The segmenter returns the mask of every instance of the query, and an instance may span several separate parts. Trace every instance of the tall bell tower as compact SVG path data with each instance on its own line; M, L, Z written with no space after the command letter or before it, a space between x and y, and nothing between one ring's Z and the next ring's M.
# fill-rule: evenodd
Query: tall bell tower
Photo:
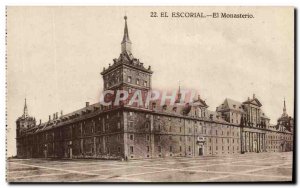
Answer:
M148 92L151 88L152 81L151 79L152 73L151 66L145 68L144 64L138 59L133 56L132 51L132 43L129 37L129 32L127 20L128 20L127 16L124 16L125 23L123 37L121 44L121 52L118 58L113 59L113 63L108 65L108 69L104 67L101 73L104 83L103 90L126 90L130 94L136 90L140 90L143 92Z

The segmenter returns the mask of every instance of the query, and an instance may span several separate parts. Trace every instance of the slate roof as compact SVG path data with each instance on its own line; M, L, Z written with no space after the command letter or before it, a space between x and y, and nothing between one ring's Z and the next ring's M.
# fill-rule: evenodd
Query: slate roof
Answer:
M243 110L242 103L229 98L226 98L222 104L217 107L217 111L228 110L234 110L239 111L243 113L246 111Z

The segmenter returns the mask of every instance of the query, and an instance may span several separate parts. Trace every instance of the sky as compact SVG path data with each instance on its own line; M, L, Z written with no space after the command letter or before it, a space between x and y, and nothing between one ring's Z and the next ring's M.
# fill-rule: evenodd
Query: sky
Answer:
M129 36L133 44L132 49L133 55L146 65L150 65L154 72L152 78L152 87L161 90L170 90L177 89L179 81L182 89L196 89L212 110L222 103L226 97L242 102L255 94L262 104L264 112L271 119L271 123L275 123L282 113L283 99L286 99L287 113L293 116L294 92L294 24L293 8L257 7L121 7L7 7L7 138L8 156L15 155L15 120L23 114L24 99L27 98L29 114L38 120L47 121L49 116L56 112L68 113L83 107L86 101L93 103L98 102L100 94L103 89L103 84L100 72L111 63L114 58L118 58L120 53L124 27L124 14L128 17ZM152 11L183 12L203 12L209 14L213 12L240 13L250 13L254 15L254 19L227 19L173 18L149 17Z

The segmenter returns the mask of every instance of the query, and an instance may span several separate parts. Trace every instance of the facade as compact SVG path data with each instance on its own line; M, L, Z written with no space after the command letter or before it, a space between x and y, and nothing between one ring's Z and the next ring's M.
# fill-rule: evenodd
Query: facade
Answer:
M277 126L270 125L270 120L261 109L262 105L258 99L254 96L243 102L238 102L228 98L214 111L210 111L205 101L199 96L190 103L187 103L183 106L179 104L181 93L179 88L175 105L158 105L155 101L147 105L132 104L128 101L124 101L105 106L99 103L93 104L86 103L84 108L65 115L54 113L47 122L36 122L35 118L29 116L25 98L24 114L16 120L17 144L17 157L24 158L94 158L117 159L132 159L178 157L195 157L221 155L229 155L253 152L270 152L293 151L293 119L286 114L285 101L283 114L278 120ZM111 90L115 93L121 90L126 90L131 96L136 91L140 91L142 95L148 93L152 88L151 80L153 72L150 66L146 69L142 62L133 56L127 23L127 17L125 16L124 36L121 45L121 52L118 58L113 59L113 64L101 72L104 83L104 91ZM113 93L112 97L113 101L117 101Z

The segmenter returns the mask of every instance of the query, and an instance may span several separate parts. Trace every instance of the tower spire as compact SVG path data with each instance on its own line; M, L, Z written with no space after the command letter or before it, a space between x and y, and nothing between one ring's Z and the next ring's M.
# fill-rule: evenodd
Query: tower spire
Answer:
M181 93L180 80L179 82L179 86L177 95L177 99L176 99L175 103L180 103L181 99Z
M121 49L122 53L125 52L129 53L130 55L131 51L131 42L129 36L128 28L127 23L127 17L126 15L124 16L125 24L123 38L122 42L121 43Z
M26 97L25 99L24 110L23 115L25 118L28 117L28 111L27 106Z
M283 111L283 115L286 115L286 108L285 97L284 100L284 104Z

